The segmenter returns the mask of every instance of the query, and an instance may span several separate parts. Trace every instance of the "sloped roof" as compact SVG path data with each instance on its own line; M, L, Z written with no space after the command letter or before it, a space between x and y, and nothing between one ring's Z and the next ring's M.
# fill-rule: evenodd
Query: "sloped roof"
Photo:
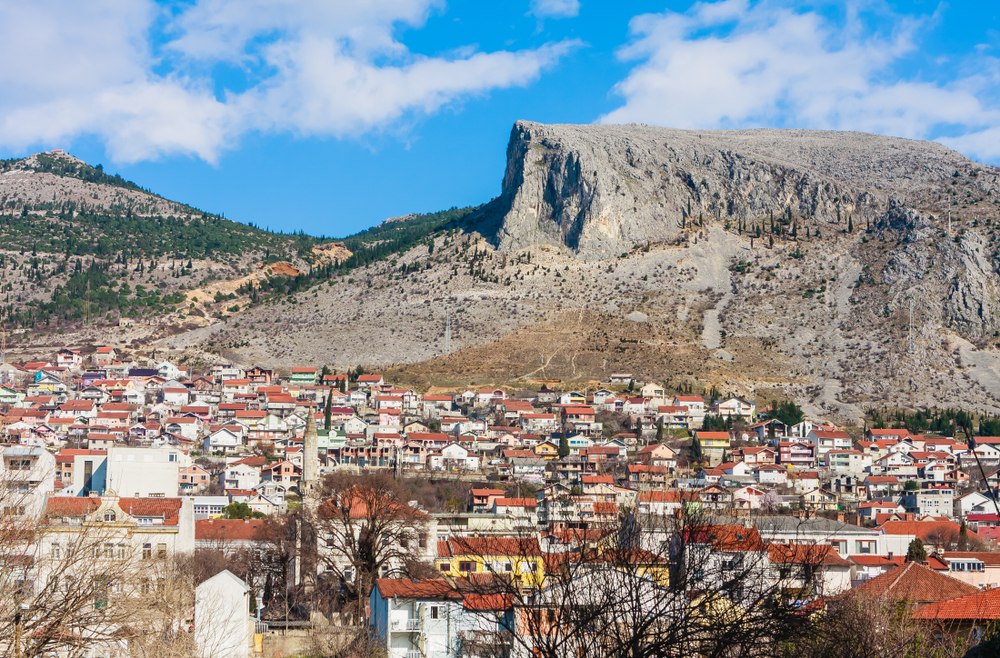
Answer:
M438 557L447 558L458 556L514 556L537 557L542 554L537 538L495 537L453 537L438 543Z
M979 591L976 587L965 583L914 562L908 562L904 566L895 568L857 586L851 592L908 601L914 603L928 603L943 601L973 594Z
M967 596L931 604L924 606L915 612L914 616L919 619L932 620L993 620L1000 619L1000 588L994 588Z
M195 540L227 540L231 541L256 539L266 523L261 519L213 519L209 520L195 520Z
M831 566L837 566L850 567L852 563L840 556L833 546L827 545L785 544L770 544L768 548L771 563L820 564Z
M427 580L393 579L376 579L376 586L384 599L389 599L393 597L423 599L434 599L461 598L460 594L446 581L441 579Z
M913 535L919 538L924 542L937 542L957 537L960 531L960 524L950 521L887 521L879 527L883 534L890 535Z
M165 525L173 526L178 525L182 502L180 498L119 498L116 503L125 513L139 517L163 517ZM100 507L102 499L98 497L50 497L47 502L46 515L51 517L58 516L82 516L92 513Z

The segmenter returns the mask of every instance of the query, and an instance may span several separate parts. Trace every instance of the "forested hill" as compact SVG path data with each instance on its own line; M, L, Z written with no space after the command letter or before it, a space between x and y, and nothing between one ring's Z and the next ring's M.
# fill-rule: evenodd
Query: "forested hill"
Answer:
M66 154L41 153L22 159L0 161L0 242L7 250L120 259L211 259L218 262L234 262L241 257L271 251L274 258L291 258L301 251L310 249L317 241L309 236L275 234L165 199L119 176L106 174L100 165L94 167Z
M163 198L139 185L58 150L0 162L0 324L5 331L21 334L27 343L31 332L75 332L87 327L118 325L123 319L144 324L213 322L259 304L276 302L374 262L392 259L450 229L473 209L454 209L387 222L336 242L299 233L273 233Z

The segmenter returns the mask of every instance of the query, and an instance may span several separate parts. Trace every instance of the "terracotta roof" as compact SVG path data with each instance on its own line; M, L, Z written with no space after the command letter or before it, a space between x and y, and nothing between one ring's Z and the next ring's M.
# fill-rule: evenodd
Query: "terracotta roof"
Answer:
M384 599L390 599L394 597L404 598L431 599L461 598L460 594L445 580L421 580L399 579L376 579L376 586Z
M215 519L211 520L195 520L195 540L251 540L256 538L266 523L261 519Z
M1000 588L995 588L963 597L927 605L914 612L914 616L919 619L934 620L991 620L1000 619Z
M118 505L123 511L133 516L152 517L164 517L164 525L177 526L182 502L180 498L118 498ZM47 502L46 512L47 516L81 516L91 513L101 505L102 500L98 497L50 497Z
M504 490L494 489L483 489L473 488L471 492L473 496L489 496L493 495L498 496L504 496Z
M716 551L763 551L765 547L756 529L752 527L746 528L740 525L711 525L684 530L688 536L688 540L694 543L710 543Z
M949 521L887 521L879 527L883 534L890 535L913 535L925 542L935 543L948 540L952 538L957 538L960 530L960 524Z
M501 507L505 506L510 507L537 507L538 504L536 499L528 498L498 498L494 501L497 507Z
M769 555L771 563L819 564L850 567L852 563L840 556L833 546L828 545L784 544L773 544L768 546Z
M897 600L904 600L914 603L929 603L957 598L978 592L978 588L946 575L938 573L915 562L909 562L902 566L864 582L850 591L870 595L886 597Z
M463 595L463 607L468 610L484 611L505 610L511 608L513 603L513 598L511 595L499 594L470 594Z
M952 551L938 554L941 558L960 559L967 558L982 561L985 565L994 566L1000 566L1000 553L994 552L975 552L971 551L965 552Z
M905 557L901 556L895 556L891 558L886 556L872 555L856 555L848 558L861 566L884 566L888 565L903 566L905 563Z
M669 491L650 491L639 494L639 502L679 502L683 500L696 500L697 494L693 492Z
M438 542L438 557L470 556L541 556L541 550L537 538L489 537L454 537Z

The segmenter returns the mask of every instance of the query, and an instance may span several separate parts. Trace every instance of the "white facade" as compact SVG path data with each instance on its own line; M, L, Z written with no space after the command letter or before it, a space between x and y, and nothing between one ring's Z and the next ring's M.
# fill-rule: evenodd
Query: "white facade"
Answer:
M197 655L201 658L246 658L252 653L254 625L249 613L250 588L243 581L226 569L197 587L195 597L195 639Z
M113 489L123 496L141 497L156 496L176 497L178 494L180 466L188 466L192 462L188 456L175 448L145 448L112 446L108 449L107 460L106 488Z

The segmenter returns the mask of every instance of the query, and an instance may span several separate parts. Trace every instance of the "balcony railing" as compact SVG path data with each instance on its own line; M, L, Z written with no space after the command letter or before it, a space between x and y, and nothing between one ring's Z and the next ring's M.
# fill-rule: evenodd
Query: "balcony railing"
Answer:
M400 620L392 620L390 624L390 630L396 632L407 632L422 631L422 621L418 619L412 619Z
M423 654L419 651L413 650L408 650L405 654L405 658L423 658Z

